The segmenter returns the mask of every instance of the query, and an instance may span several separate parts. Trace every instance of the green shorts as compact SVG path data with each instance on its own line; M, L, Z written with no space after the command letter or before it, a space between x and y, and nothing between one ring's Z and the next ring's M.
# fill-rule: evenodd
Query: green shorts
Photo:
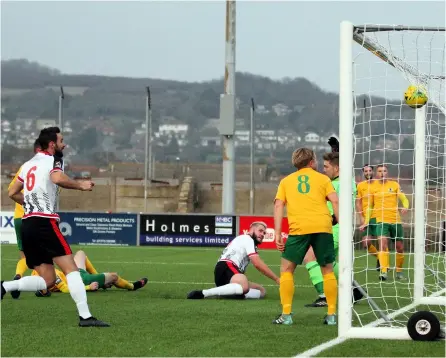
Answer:
M19 251L23 251L22 237L21 228L22 222L22 218L15 218L14 221L14 226L17 242L17 244Z
M79 269L80 274L83 282L85 285L89 285L94 282L98 282L99 286L99 288L103 288L105 284L105 275L104 273L92 274L88 273L87 271L83 269Z
M379 237L387 237L393 240L400 241L402 241L404 236L403 226L400 223L396 224L381 223L377 223L376 228L376 236Z
M371 218L368 225L362 233L362 237L365 237L370 236L375 237L379 235L376 235L376 218Z
M285 245L285 249L282 255L283 258L298 265L302 264L304 258L310 246L312 247L319 265L322 266L333 263L335 258L335 253L333 239L333 235L330 233L311 233L313 234L295 235L289 235Z

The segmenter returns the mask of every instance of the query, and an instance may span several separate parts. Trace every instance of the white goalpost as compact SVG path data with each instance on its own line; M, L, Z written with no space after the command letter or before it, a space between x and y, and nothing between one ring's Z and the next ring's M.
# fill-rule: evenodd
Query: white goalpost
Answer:
M344 338L409 339L408 321L416 311L433 312L443 326L445 321L446 289L446 262L443 225L446 218L446 173L445 28L438 27L366 25L356 26L349 22L342 22L340 32L340 83L339 114L340 162L340 212L338 335ZM396 273L394 244L389 240L390 261L389 280L380 282L376 268L376 258L368 253L362 246L356 212L351 199L351 179L356 177L356 182L363 181L361 168L366 164L374 165L383 164L387 166L391 180L397 181L410 202L409 211L401 216L404 229L403 239L404 249L403 281ZM427 104L417 110L410 107L404 102L404 93L411 84L420 87L426 91L428 98ZM364 289L367 297L356 304L352 303L352 282ZM373 244L380 250L376 240Z

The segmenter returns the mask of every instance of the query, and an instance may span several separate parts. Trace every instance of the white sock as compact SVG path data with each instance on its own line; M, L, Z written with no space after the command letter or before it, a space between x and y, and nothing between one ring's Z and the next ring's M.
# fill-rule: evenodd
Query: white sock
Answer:
M21 291L32 292L46 289L47 287L45 280L40 276L26 276L20 279L12 281L4 282L3 286L7 292L16 291Z
M241 285L239 284L231 284L230 282L230 284L205 290L202 291L204 296L204 297L221 296L226 296L239 295L243 294L243 289Z
M257 299L261 298L261 291L257 289L251 289L245 294L245 298L248 299Z
M87 300L87 296L84 284L78 271L74 271L66 275L67 282L71 297L75 302L78 308L79 316L85 319L92 316L89 310Z

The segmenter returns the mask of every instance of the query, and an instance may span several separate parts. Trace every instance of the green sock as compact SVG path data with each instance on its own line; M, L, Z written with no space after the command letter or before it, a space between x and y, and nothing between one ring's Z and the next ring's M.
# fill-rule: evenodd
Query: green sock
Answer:
M320 266L319 265L316 261L308 262L305 266L309 273L310 279L316 290L319 295L322 296L324 295L323 277Z
M336 279L337 280L338 280L339 266L337 262L335 261L333 264L333 271L335 275Z

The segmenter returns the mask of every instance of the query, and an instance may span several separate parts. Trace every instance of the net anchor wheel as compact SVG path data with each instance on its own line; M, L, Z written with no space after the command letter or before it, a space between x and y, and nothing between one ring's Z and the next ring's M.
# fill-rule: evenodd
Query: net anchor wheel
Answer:
M418 341L433 341L443 337L445 332L442 332L439 319L432 312L426 311L418 311L411 316L408 321L407 325L407 329L410 336L413 340Z

